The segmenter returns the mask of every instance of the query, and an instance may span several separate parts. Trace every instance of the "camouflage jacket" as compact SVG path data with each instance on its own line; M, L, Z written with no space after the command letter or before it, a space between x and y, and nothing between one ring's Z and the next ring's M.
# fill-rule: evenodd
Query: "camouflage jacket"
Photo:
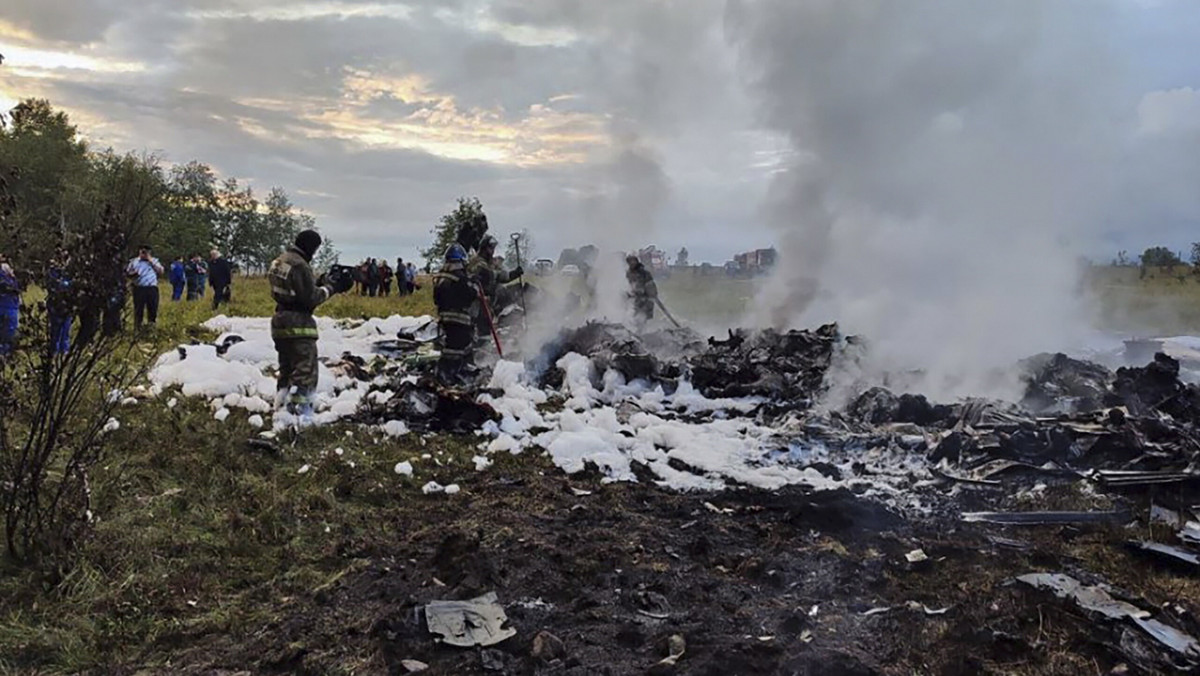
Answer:
M471 310L478 297L478 288L466 269L460 263L454 266L446 266L434 276L433 289L434 301L438 311L439 321L443 323L472 325L473 321Z
M309 263L298 248L291 247L271 263L268 273L272 296L276 302L276 310L271 322L273 339L317 338L317 326L312 312L332 295L333 291L327 286L319 286Z
M630 295L637 300L652 300L658 298L658 292L656 284L651 273L642 266L640 266L627 270L626 276L631 288Z
M478 255L473 256L468 265L468 275L477 280L489 302L493 302L496 298L497 291L500 285L509 283L517 278L512 273L501 268L485 258Z

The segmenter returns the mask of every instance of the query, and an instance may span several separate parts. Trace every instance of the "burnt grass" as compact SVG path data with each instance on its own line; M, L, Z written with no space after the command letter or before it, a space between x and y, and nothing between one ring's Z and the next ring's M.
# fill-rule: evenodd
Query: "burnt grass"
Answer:
M605 484L594 470L568 477L537 453L494 456L495 466L475 473L471 460L478 438L447 435L389 440L347 425L313 431L272 451L247 447L251 431L240 413L221 426L204 406L185 401L173 411L149 401L118 434L126 452L97 477L97 531L71 572L4 570L0 626L0 673L181 674L403 674L405 659L428 663L426 674L980 674L1168 673L1129 662L1119 647L1123 628L1088 617L1068 602L1012 582L1015 576L1035 571L1066 572L1088 583L1107 582L1152 611L1169 604L1178 627L1196 636L1200 584L1187 572L1157 567L1122 546L1130 537L1170 539L1145 523L1149 495L1110 498L1051 483L1032 505L1015 495L1031 481L949 495L948 485L922 516L904 515L849 491L813 493L800 488L766 491L743 489L714 494L672 492L649 482ZM517 636L488 649L443 647L427 632L420 609L430 600L471 598L494 590ZM1135 516L1130 526L1005 528L960 522L960 509L1107 508L1128 505ZM563 641L563 654L534 656L533 638L545 630ZM659 665L671 636L683 636L687 650L674 666ZM419 487L430 479L463 486L458 495L424 495ZM393 463L417 457L415 478L396 476ZM911 564L904 555L920 548L930 560Z
M456 498L420 498L390 515L396 539L366 541L345 533L330 544L347 559L348 571L333 583L280 604L277 617L248 636L211 637L176 656L172 672L213 673L249 668L258 673L330 673L351 655L362 656L366 673L406 673L401 660L425 661L433 674L719 674L1105 673L1123 661L1105 646L1108 635L1071 607L1010 584L1012 574L1035 570L1077 569L1092 548L1106 556L1122 534L1058 529L1026 534L1027 552L992 545L986 531L947 523L918 526L847 492L808 494L801 490L740 491L716 495L679 495L644 485L601 485L548 472L546 476L493 472ZM420 608L431 599L469 599L496 590L518 636L487 650L439 647L424 629ZM532 638L545 630L564 640L567 654L552 664L531 655ZM683 635L688 651L674 668L655 667L666 654L667 638ZM1144 591L1144 566L1126 566L1122 581ZM904 553L922 547L931 561L910 565ZM949 612L935 617L907 606L911 602ZM867 609L899 605L888 613L866 616ZM1119 572L1127 561L1111 561L1105 572ZM595 491L578 497L571 487Z

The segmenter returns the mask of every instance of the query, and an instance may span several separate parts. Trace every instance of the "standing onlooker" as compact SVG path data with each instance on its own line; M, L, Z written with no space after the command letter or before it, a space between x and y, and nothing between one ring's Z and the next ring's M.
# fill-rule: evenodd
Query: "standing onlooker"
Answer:
M415 266L412 262L408 262L405 272L407 291L410 294L414 293L416 289L416 278L417 272Z
M169 280L172 287L172 301L179 301L182 297L187 281L183 256L178 256L171 265L169 276Z
M403 259L398 257L395 271L397 291L397 295L402 296L407 295L408 292L407 287L406 268Z
M358 292L360 296L367 296L368 281L368 277L367 273L368 269L368 260L365 259L357 268L357 274L356 279L359 287Z
M198 278L197 283L198 285L197 290L198 298L204 298L206 294L209 272L207 264L198 253L196 257L197 263L197 274Z
M67 275L68 255L65 251L61 251L51 264L47 277L47 295L46 304L49 326L49 336L50 348L53 354L66 354L70 349L70 334L75 313L69 294L71 281Z
M21 300L20 295L21 291L19 283L12 268L5 257L0 256L0 358L10 353L16 340L19 327L19 320Z
M199 284L199 263L200 259L199 254L193 253L185 265L185 276L187 292L187 301L195 301L199 296L198 288Z
M144 246L139 249L138 256L127 265L127 273L133 282L134 322L135 329L141 329L144 317L152 327L156 326L159 302L158 278L165 270L157 259L152 257L150 246Z
M75 343L80 347L90 344L97 334L102 328L104 336L113 336L121 332L122 326L122 314L124 310L126 297L125 262L120 254L106 261L99 261L88 272L90 283L84 288L79 296L79 327Z
M369 297L375 297L378 292L380 284L380 277L378 265L375 258L369 258L367 268L367 285Z
M386 259L380 263L379 269L381 289L381 295L385 297L389 296L391 292L392 282L394 277L393 272Z
M230 292L232 280L232 269L230 263L220 255L219 250L213 249L210 253L210 259L208 270L210 283L214 291L213 306L214 312L222 302L228 303L230 299Z

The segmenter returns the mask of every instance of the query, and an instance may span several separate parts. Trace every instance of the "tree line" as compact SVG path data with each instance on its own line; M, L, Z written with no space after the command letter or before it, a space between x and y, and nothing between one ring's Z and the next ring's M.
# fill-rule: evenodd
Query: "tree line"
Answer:
M162 259L199 254L206 256L210 248L218 248L234 265L247 272L264 270L301 230L315 226L314 219L296 207L282 188L273 187L263 197L234 178L220 178L210 166L198 161L167 166L156 154L119 153L110 148L98 150L86 141L64 111L57 110L45 99L26 99L5 116L0 116L0 164L12 199L0 241L0 249L17 268L35 269L75 235L90 230L101 218L139 225L123 235L129 249L149 244ZM332 242L326 241L322 259L337 258Z

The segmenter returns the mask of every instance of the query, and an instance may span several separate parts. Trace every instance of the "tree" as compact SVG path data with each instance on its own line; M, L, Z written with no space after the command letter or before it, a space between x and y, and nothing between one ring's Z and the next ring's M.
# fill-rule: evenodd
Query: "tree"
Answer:
M1124 250L1118 252L1117 256L1113 263L1114 266L1119 267L1132 267L1133 263L1128 256L1128 252Z
M444 254L451 244L455 242L460 228L465 224L471 223L485 216L482 205L479 199L475 197L470 198L460 197L455 210L443 216L431 231L434 239L430 247L420 250L420 254L426 261L429 268L435 268L442 262Z
M87 146L78 136L77 130L64 112L54 110L48 101L41 99L28 99L20 103L12 110L10 123L0 128L0 167L20 168L8 178L8 192L16 205L4 233L0 233L0 246L22 266L48 257L54 245L54 234L63 232L71 200L79 200L80 192L74 188L84 185L89 169ZM19 232L24 241L17 241Z
M680 267L687 267L689 264L689 253L686 247L680 249L677 255L676 261L676 265Z
M505 249L505 265L509 268L513 268L519 265L529 265L534 258L533 252L534 244L532 237L527 229L523 229L515 235L510 237ZM520 256L518 261L518 247Z
M257 247L255 242L259 219L259 204L255 198L251 188L241 189L235 178L229 178L222 183L217 193L217 206L213 223L214 243L225 252L226 257L248 271L256 262Z
M157 157L152 155L120 154L108 150L90 156L90 169L83 191L82 199L68 218L67 231L91 229L107 209L109 219L125 228L122 234L124 241L133 246L148 244L156 247L170 240L161 238L161 227L170 208L166 198L169 190L166 177Z
M159 231L153 243L160 253L171 256L179 255L186 256L204 251L214 244L224 245L216 238L214 230L219 208L217 179L212 169L203 163L194 161L172 168L167 182L164 211Z
M322 244L314 257L313 264L313 268L320 271L326 271L332 266L338 264L341 253L335 246L331 238L323 237Z
M91 209L75 212L70 230L48 234L54 260L27 261L28 271L44 279L52 269L71 283L55 289L44 301L22 306L21 332L9 357L0 360L0 511L4 515L4 542L10 558L27 563L43 563L62 570L70 565L73 551L93 524L91 497L96 482L92 469L105 463L110 446L108 438L120 398L113 396L144 377L147 358L135 340L118 332L96 331L100 309L124 283L125 250L129 233L151 233L154 225L152 210L161 197L155 184L157 166L151 159L109 154L97 158L92 182L71 187L97 198ZM60 316L81 315L81 327L68 351L56 350L47 327L49 312ZM16 210L0 209L0 231L8 232ZM4 195L0 193L0 204L17 205ZM8 175L8 168L0 164L0 176ZM90 315L92 330L83 327Z
M1153 247L1148 249L1141 255L1141 263L1143 267L1147 268L1151 267L1172 268L1182 263L1179 257L1176 253L1165 247Z
M275 258L295 240L296 235L303 230L315 228L315 220L309 215L299 213L295 208L282 188L276 187L270 191L265 205L266 211L259 219L252 243L254 266L262 270L266 269Z

